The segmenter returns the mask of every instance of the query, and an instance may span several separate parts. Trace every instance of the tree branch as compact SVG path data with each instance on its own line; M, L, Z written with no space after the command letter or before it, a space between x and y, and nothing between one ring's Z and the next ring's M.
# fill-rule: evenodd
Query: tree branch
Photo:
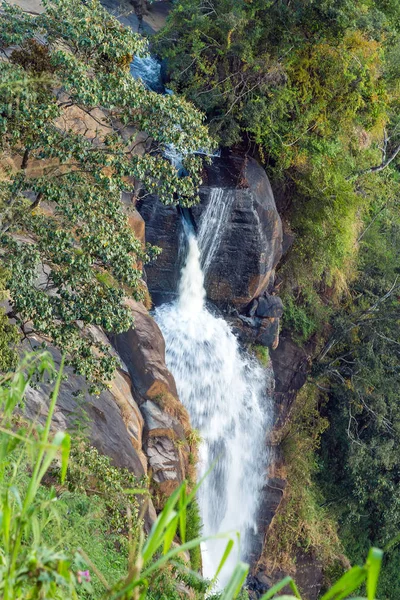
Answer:
M361 175L371 173L376 173L381 171L385 169L397 156L400 152L400 145L398 145L393 152L389 158L384 158L381 163L382 164L372 167L371 167L363 171L358 175ZM385 151L385 155L386 157L386 153Z

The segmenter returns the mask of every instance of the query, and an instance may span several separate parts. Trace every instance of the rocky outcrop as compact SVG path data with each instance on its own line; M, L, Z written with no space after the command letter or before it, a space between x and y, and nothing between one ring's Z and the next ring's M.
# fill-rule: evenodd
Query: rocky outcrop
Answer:
M280 318L283 316L283 305L282 301L278 296L270 294L266 291L263 295L253 299L245 310L245 314L241 314L235 311L236 315L227 317L236 334L244 344L254 344L264 346L274 350L278 347L279 341Z
M189 416L179 400L174 379L165 364L165 342L158 325L141 304L131 301L129 305L134 317L134 327L124 333L112 337L112 341L119 355L126 364L130 374L132 385L144 419L144 447L153 481L161 492L168 495L187 475L189 450L186 440L186 436L190 430Z
M131 388L129 377L121 364L121 369L117 370L110 389L102 391L97 397L89 393L85 378L74 374L70 368L65 368L66 378L62 383L53 419L53 429L58 430L80 430L100 452L110 457L116 466L129 469L139 478L147 472L147 459L142 449L142 442L144 421ZM52 383L43 383L39 386L29 388L26 395L25 414L33 421L42 423L46 420ZM59 350L50 345L47 349L51 352L56 366L60 364L61 356ZM33 338L31 342L39 344L41 340Z
M145 446L153 481L157 484L158 489L168 496L185 477L187 468L187 456L189 449L186 442L184 429L178 420L167 413L156 403L148 400L141 407L142 412L146 423L146 441Z
M143 200L138 200L137 208L145 223L146 235L146 242L161 248L162 252L155 260L147 264L145 269L147 285L152 297L153 302L157 305L172 300L176 297L178 287L180 270L182 264L180 250L180 243L183 232L181 220L177 208L173 206L165 206L156 196L150 196Z
M95 396L90 394L86 380L67 367L65 371L66 377L62 384L53 420L53 430L80 430L100 452L110 457L116 466L129 469L138 477L149 474L158 491L167 496L187 477L189 466L189 449L186 439L190 426L188 415L178 398L174 379L165 364L165 344L159 327L142 304L130 300L129 304L135 320L135 328L114 337L113 342L117 351L110 346L110 350L119 360L120 365L109 388ZM52 387L51 383L42 383L38 386L29 388L26 397L26 417L43 424L47 415L50 394ZM101 330L92 326L89 333L95 340L110 344ZM61 356L59 350L49 344L48 349L52 354L56 367L60 364ZM43 340L31 336L31 343L39 345Z
M274 350L269 351L274 373L275 384L274 397L274 402L276 418L275 427L275 433L280 430L289 416L291 408L297 393L306 381L310 365L309 350L296 344L288 331L283 331L280 337L280 342L278 347Z
M274 374L275 387L272 395L274 404L275 416L275 421L273 429L269 436L268 442L274 455L270 468L269 477L263 498L263 504L260 511L259 526L260 536L264 536L261 549L259 542L252 563L252 574L250 580L250 585L253 592L252 598L258 598L273 585L287 575L271 560L265 560L265 548L268 548L268 538L273 525L275 516L282 502L285 502L285 490L288 482L284 459L280 446L282 439L282 433L290 418L291 410L298 391L305 384L310 365L309 355L312 351L312 347L300 347L292 338L289 331L284 330L281 335L279 346L270 350L269 354ZM308 600L316 600L321 586L322 578L322 569L317 559L299 548L296 560L296 582ZM280 310L280 303L275 303L273 310Z
M241 312L252 299L258 297L273 284L274 270L281 256L282 240L282 230L281 221L276 208L273 193L267 176L263 168L253 159L231 155L220 159L214 159L212 165L206 168L204 184L200 190L201 204L192 210L195 223L199 223L203 212L210 200L213 188L221 188L230 195L231 208L222 230L218 250L207 273L206 280L207 297L221 309L234 307Z
M198 226L215 189L224 189L223 202L230 202L230 209L223 224L218 248L206 277L207 296L218 307L227 311L233 307L238 311L243 311L252 300L260 296L273 285L274 270L281 256L282 240L282 230L280 218L276 209L273 194L265 170L253 159L230 155L222 158L214 158L212 164L205 167L204 182L200 190L201 203L191 209L191 215L195 228ZM138 204L138 209L146 223L146 240L162 248L162 254L156 261L146 266L147 283L155 303L171 298L176 294L181 264L180 255L181 217L176 207L164 207L156 197L148 197Z

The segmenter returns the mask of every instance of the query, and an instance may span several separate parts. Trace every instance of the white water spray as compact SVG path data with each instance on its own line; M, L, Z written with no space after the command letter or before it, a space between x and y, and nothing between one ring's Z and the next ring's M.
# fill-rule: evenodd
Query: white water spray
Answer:
M234 198L234 196L229 189L217 188L213 188L210 193L210 199L202 216L200 228L198 236L198 243L201 255L201 264L204 275L206 275L211 265L220 244L224 228L230 213Z
M223 319L215 316L207 309L204 285L204 266L209 265L218 248L218 244L229 209L229 200L220 189L213 194L208 209L203 213L198 240L187 225L188 248L186 262L182 270L178 301L158 307L155 317L165 337L167 364L175 378L180 399L188 410L193 427L199 430L203 441L200 448L199 478L216 463L199 490L198 498L203 524L203 536L229 532L240 532L241 542L219 577L219 587L224 586L238 558L246 559L250 549L250 537L257 529L256 520L261 488L265 485L268 460L265 439L271 424L271 403L267 393L269 375L261 367L258 362L240 349L237 339ZM210 578L214 575L228 540L211 540L203 550L203 575Z

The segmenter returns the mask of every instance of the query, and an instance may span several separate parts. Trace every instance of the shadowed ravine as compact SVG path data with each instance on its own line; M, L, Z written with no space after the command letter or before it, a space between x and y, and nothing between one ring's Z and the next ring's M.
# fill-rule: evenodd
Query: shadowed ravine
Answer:
M269 375L258 362L241 349L236 338L225 321L208 310L204 283L205 271L218 251L218 242L222 235L224 224L229 215L229 195L220 193L216 190L202 219L197 237L185 222L187 254L181 274L178 299L174 302L157 308L155 317L165 337L167 364L175 378L180 399L189 412L192 424L199 432L202 439L198 472L199 478L214 465L201 487L198 497L203 524L203 535L239 531L240 545L220 575L219 586L223 587L225 581L238 557L245 559L250 551L250 539L256 528L260 491L265 483L268 460L265 438L272 421L272 405L267 393ZM226 544L226 540L211 540L203 549L203 574L209 578L214 574Z

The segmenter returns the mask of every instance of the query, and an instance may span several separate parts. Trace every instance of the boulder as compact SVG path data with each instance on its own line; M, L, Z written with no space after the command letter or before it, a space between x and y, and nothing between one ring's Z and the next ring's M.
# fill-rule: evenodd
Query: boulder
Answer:
M276 349L278 345L279 341L279 319L274 317L268 318L263 318L259 320L260 324L257 330L256 338L255 339L255 343L272 349Z
M273 193L267 176L263 168L253 159L231 155L224 158L215 158L211 166L206 167L205 183L200 190L201 204L193 208L192 212L195 223L199 226L203 212L210 200L213 189L221 187L225 190L223 200L232 206L220 231L220 244L206 275L207 297L223 310L231 306L241 310L252 300L264 292L273 282L275 268L281 256L282 246L282 224L275 205Z
M221 158L214 158L212 164L205 167L204 182L200 189L201 203L191 209L190 216L195 228L199 229L203 213L218 190L222 190L221 201L229 204L225 219L219 230L219 245L206 274L205 284L208 298L221 309L226 310L232 307L242 310L255 298L259 296L273 284L274 270L281 256L282 242L282 228L271 187L265 171L255 160L232 155ZM156 197L152 196L138 202L137 207L146 224L146 241L161 247L163 252L154 262L146 266L147 283L155 304L172 299L176 296L182 263L181 242L182 231L181 217L176 207L164 206Z
M153 399L158 397L171 395L177 399L177 392L174 378L167 368L165 362L165 342L160 329L156 322L141 303L130 300L126 302L131 309L134 320L134 326L126 332L111 336L112 342L119 355L127 366L133 386L141 403L148 399Z
M169 494L185 477L186 468L184 454L190 452L185 440L185 434L182 426L177 420L167 413L158 405L149 400L142 404L141 408L145 421L145 448L149 463L153 480L157 483L160 490L164 493Z
M256 316L263 318L270 317L274 318L278 318L282 317L283 313L283 305L282 300L277 296L266 293L258 299L257 307L255 312Z
M264 346L274 350L278 347L279 341L279 326L280 320L276 317L272 317L262 318L255 316L248 317L244 315L240 315L233 317L226 317L233 331L243 345L254 344ZM256 308L251 308L252 312L255 312Z
M186 441L186 436L190 430L190 424L188 414L179 400L174 379L165 364L165 342L160 329L155 321L140 303L128 301L134 317L134 327L124 333L112 337L112 341L119 355L127 366L144 421L144 450L148 459L152 479L162 493L169 495L185 478L189 465L189 448Z
M64 369L67 378L62 382L52 425L54 430L83 430L90 442L102 453L110 457L115 466L129 469L139 478L147 472L147 459L142 450L142 438L144 421L132 392L128 375L121 370L117 371L110 390L103 390L97 397L89 394L86 381L83 377L75 375L69 367ZM25 413L30 420L44 423L46 419L52 385L48 383L43 383L36 387L29 387L26 394ZM50 345L48 349L52 355L56 366L60 365L61 356L59 350ZM37 339L33 341L40 344L41 340Z

